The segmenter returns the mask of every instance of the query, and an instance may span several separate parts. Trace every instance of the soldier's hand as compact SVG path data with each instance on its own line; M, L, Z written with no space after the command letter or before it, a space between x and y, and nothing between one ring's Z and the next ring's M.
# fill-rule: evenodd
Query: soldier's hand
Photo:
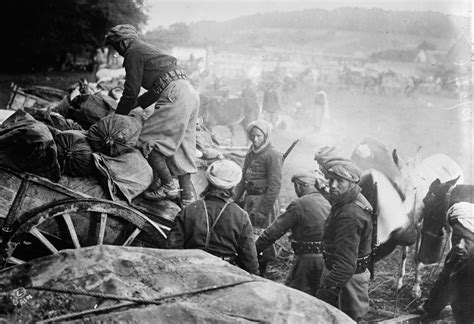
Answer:
M335 307L338 307L338 299L339 293L335 289L319 288L317 291L315 296L320 299L330 304Z

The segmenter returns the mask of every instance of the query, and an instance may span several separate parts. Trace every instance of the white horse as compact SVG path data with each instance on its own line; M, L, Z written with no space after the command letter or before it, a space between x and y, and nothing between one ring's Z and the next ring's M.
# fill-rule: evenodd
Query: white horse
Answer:
M393 151L393 159L400 173L394 180L395 185L401 193L405 196L404 203L406 209L411 215L415 222L417 234L417 239L414 253L415 269L415 283L412 289L413 295L418 298L421 297L421 269L423 265L420 260L419 255L419 251L421 238L422 214L425 207L423 200L428 193L430 184L438 178L442 182L458 179L457 184L463 184L463 172L460 166L453 159L446 155L440 153L431 155L421 160L421 147L419 147L414 159L410 161L406 161L399 157L396 150ZM403 286L403 278L406 259L403 262L403 272L397 285L398 290Z
M421 269L423 265L420 261L419 252L421 236L422 214L424 207L423 199L426 195L432 182L438 178L442 181L448 181L459 177L458 183L462 183L463 173L461 167L451 158L444 154L434 154L424 159L421 158L421 148L420 146L414 158L405 160L399 156L395 148L390 155L388 148L378 141L373 139L365 139L354 151L351 157L362 170L373 168L386 175L398 193L404 205L403 209L405 214L413 221L413 227L410 231L415 230L415 241L410 245L413 238L408 235L403 236L403 241L397 242L393 239L391 244L386 244L384 248L380 253L391 253L397 244L402 247L402 257L399 272L399 278L395 285L396 289L402 289L406 265L407 248L416 242L414 253L415 275L415 282L411 293L416 297L421 297Z

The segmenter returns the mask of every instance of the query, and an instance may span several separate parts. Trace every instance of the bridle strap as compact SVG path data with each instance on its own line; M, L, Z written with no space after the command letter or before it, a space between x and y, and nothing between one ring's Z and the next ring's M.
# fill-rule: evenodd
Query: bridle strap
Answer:
M451 199L452 193L454 189L456 186L456 184L453 184L448 190L444 198L444 201L445 209L444 213L446 213L449 208L451 203Z

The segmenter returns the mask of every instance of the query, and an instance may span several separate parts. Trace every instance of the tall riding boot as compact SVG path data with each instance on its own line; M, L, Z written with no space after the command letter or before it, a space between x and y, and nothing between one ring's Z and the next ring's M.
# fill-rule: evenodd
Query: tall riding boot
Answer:
M181 190L181 203L182 207L184 207L188 205L196 199L194 191L194 187L192 183L191 177L192 176L188 173L178 176L179 185Z
M153 170L154 181L150 188L143 195L144 198L150 200L160 200L165 198L174 200L179 198L179 190L175 184L173 178L166 162L166 157L157 150L151 150L153 151L149 154L148 161ZM157 184L159 179L160 184L161 185Z

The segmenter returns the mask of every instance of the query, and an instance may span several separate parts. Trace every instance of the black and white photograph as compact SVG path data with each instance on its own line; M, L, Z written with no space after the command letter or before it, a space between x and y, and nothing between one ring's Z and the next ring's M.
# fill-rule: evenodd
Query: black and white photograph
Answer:
M473 17L471 0L174 0L5 0L1 12L3 55L0 65L0 323L366 323L474 323L474 232Z

